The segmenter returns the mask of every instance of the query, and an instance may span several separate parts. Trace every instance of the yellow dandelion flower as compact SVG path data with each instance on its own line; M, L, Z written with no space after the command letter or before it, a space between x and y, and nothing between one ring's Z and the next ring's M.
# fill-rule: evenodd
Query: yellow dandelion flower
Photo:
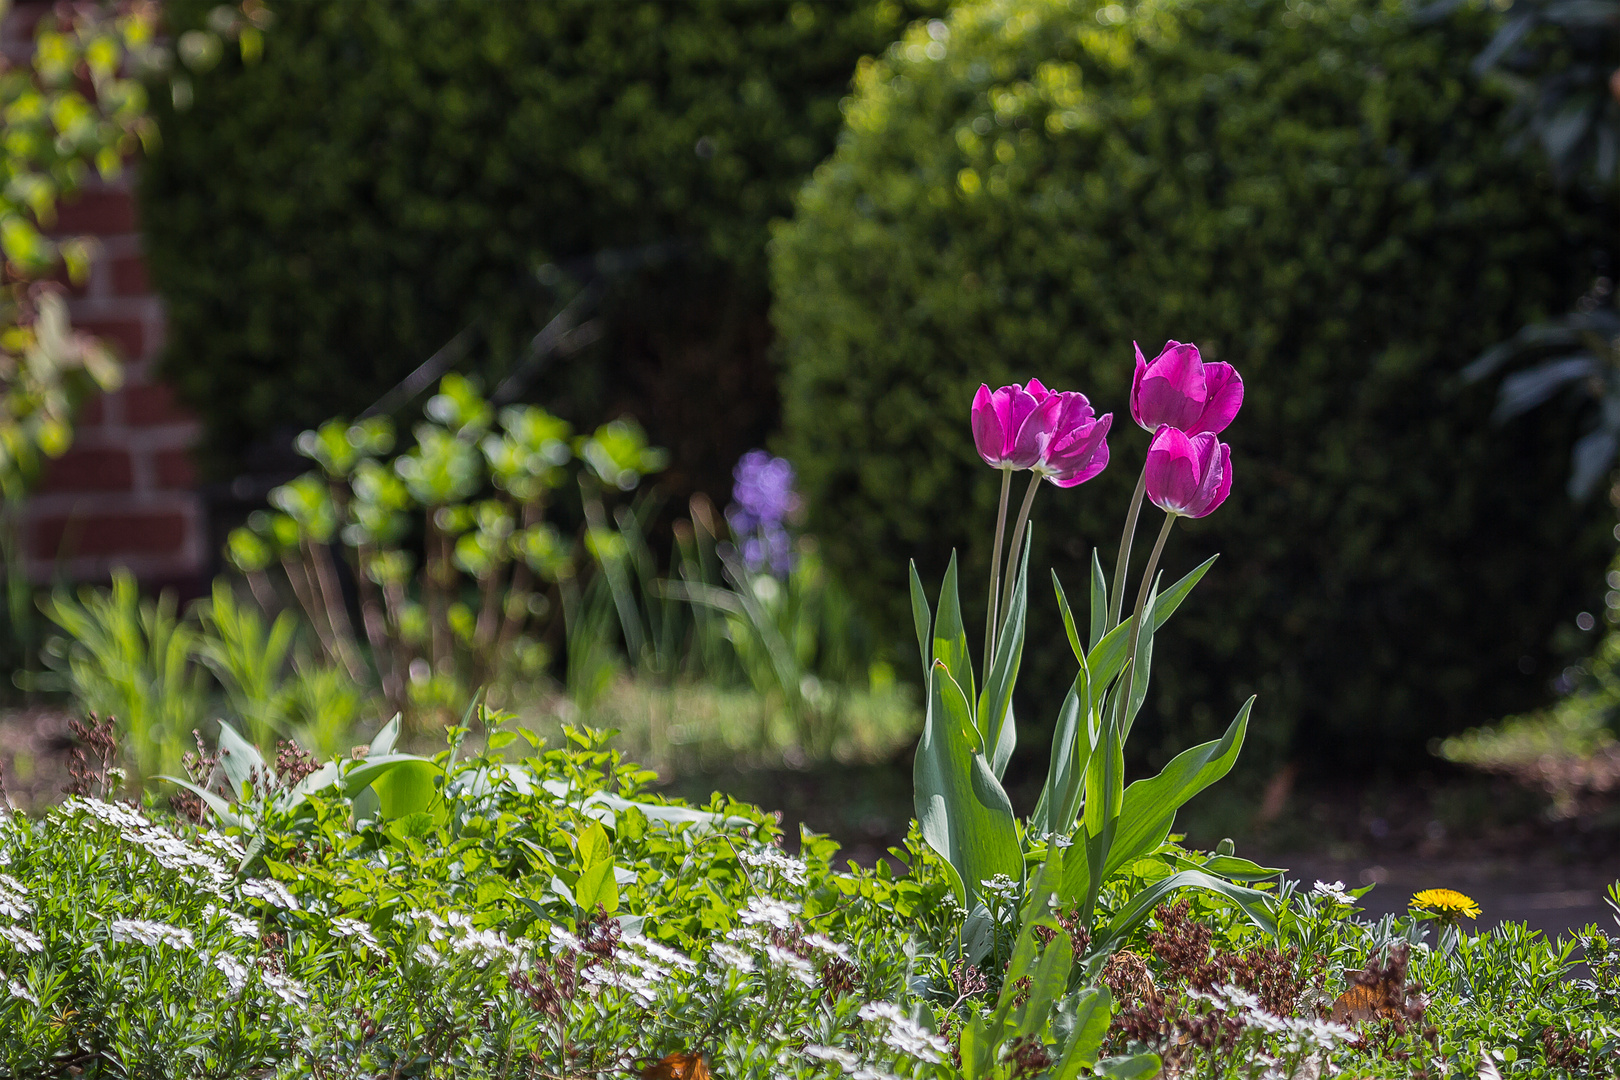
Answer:
M1411 910L1448 922L1454 922L1463 917L1476 920L1482 912L1477 902L1470 897L1457 891L1443 888L1423 890L1413 895L1410 905Z

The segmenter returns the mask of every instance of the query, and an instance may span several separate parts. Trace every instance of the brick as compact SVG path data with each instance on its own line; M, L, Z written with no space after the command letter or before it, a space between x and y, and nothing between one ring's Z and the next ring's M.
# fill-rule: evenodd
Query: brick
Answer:
M125 423L133 427L150 426L188 421L193 418L177 403L170 387L162 384L131 385L122 392Z
M32 556L43 560L67 559L84 556L97 557L174 554L183 548L188 532L188 518L177 512L156 512L98 513L91 511L83 514L43 517L33 523L29 545Z
M130 453L121 449L99 448L74 448L48 464L43 475L40 491L44 493L57 492L123 492L131 490L133 485L133 469Z
M75 429L82 430L98 427L104 423L106 418L106 396L98 393L84 402L80 408L75 420Z
M124 318L81 319L75 323L75 328L94 335L113 345L122 360L131 361L144 359L146 339L145 328L141 320Z
M161 489L189 490L196 485L196 470L189 451L177 449L158 451L155 457L157 486Z
M145 296L151 293L149 281L143 259L138 254L112 259L110 266L110 274L113 293L118 296Z
M54 234L108 236L133 233L138 229L133 193L127 190L102 189L81 192L58 206L56 224L51 230Z

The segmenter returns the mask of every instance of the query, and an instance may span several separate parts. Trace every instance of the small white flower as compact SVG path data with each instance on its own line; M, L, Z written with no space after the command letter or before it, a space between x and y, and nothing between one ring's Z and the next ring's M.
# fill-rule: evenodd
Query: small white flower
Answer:
M878 1024L884 1028L882 1036L884 1042L893 1049L916 1059L936 1064L942 1062L949 1049L942 1039L922 1028L904 1015L896 1004L885 1002L872 1002L863 1006L857 1014L861 1019Z
M1019 890L1019 885L1010 876L1003 874L998 874L990 878L981 882L982 890L1006 901L1017 897Z
M805 943L815 949L845 962L852 962L852 957L847 947L820 933L812 933L804 936Z
M899 1080L899 1078L889 1073L869 1068L858 1068L853 1074L853 1080Z
M807 867L804 862L786 854L775 848L770 846L758 849L738 851L738 858L744 865L776 872L790 885L801 886L805 884L807 879Z
M579 953L583 951L583 945L579 938L572 933L557 925L550 925L549 930L549 939L555 946L574 953Z
M860 1061L856 1054L842 1048L815 1044L806 1044L803 1049L804 1054L808 1057L837 1064L847 1073L856 1069Z
M797 980L807 986L814 987L817 981L814 970L808 961L787 950L770 943L765 949L768 960L776 967L784 969Z
M622 944L640 952L666 966L691 974L697 971L697 964L685 954L644 937L625 940Z
M166 945L173 948L191 948L195 942L191 930L160 922L129 919L114 919L111 924L112 940L138 943L151 947Z
M249 975L249 970L246 965L225 953L217 953L211 957L212 964L224 975L233 993L239 993L246 985Z
M756 971L754 959L749 952L730 944L721 942L710 945L710 956L726 967L744 974Z
M1337 904L1350 905L1355 904L1355 898L1347 892L1342 881L1327 883L1317 880L1312 890L1312 895Z
M282 883L272 878L249 880L242 882L238 889L242 895L260 900L275 907L295 911L299 910L298 901Z
M257 941L260 936L258 922L217 905L211 903L204 906L203 912L205 919L210 921L219 920L224 922L228 931L234 936L250 941Z
M13 877L8 874L0 873L0 889L9 891L19 896L27 896L28 890L23 884Z
M10 926L0 925L0 939L6 940L19 952L24 954L33 953L39 953L43 951L43 944L40 938L29 930L19 926Z
M8 980L8 992L14 998L25 1001L38 1008L39 1002L36 996L30 992L26 986L17 980Z
M751 899L741 912L740 917L744 925L766 925L783 930L790 929L800 909L798 905L768 897L756 897Z
M236 839L221 834L212 828L199 835L200 842L240 861L246 857L246 851Z
M482 967L490 958L517 958L522 951L498 931L468 931L452 940L451 945L458 953L474 954L480 958L478 966Z
M65 800L58 809L65 814L85 813L117 829L144 829L152 824L136 809L122 804L110 803L97 799L74 797Z
M310 996L308 990L300 983L290 977L268 970L261 970L260 975L266 987L289 1006L299 1007L308 1002Z
M381 952L381 947L367 923L354 919L340 917L331 919L330 926L331 932L338 936L355 939L366 948Z
M415 953L418 959L429 966L434 967L440 966L443 962L443 957L428 944L423 943L416 946Z
M1237 986L1221 984L1213 988L1217 999L1228 1011L1260 1011L1261 1005L1258 996Z
M14 920L26 918L33 914L33 906L25 897L25 893L20 888L15 892L3 883L12 880L0 874L0 902L0 916Z

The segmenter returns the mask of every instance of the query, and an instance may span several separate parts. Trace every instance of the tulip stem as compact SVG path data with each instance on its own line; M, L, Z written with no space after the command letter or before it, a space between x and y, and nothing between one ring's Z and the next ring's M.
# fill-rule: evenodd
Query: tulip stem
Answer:
M1121 622L1123 599L1125 590L1128 567L1134 536L1145 494L1146 476L1145 464L1133 496L1126 519L1115 567L1109 618L1105 627L1105 632L1112 630Z
M994 650L1001 556L1011 485L1011 468L1002 468L1003 474L990 575L988 603L986 617L983 669L988 672Z
M1000 615L1004 617L1010 611L1013 592L1017 578L1024 533L1033 502L1043 478L1040 473L1033 473L1014 529L1008 551L1008 563L1003 585ZM986 677L988 677L990 658L986 657ZM1000 637L998 620L998 639Z
M1144 574L1135 607L1132 628L1127 655L1130 666L1126 692L1127 701L1136 680L1136 654L1146 603L1152 586L1153 578L1165 544L1178 515L1167 513Z

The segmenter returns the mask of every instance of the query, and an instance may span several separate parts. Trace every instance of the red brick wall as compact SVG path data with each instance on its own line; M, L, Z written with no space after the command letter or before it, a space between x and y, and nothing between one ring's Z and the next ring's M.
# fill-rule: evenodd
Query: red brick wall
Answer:
M175 404L169 389L156 380L153 367L164 341L165 323L161 301L150 291L142 258L131 174L109 184L94 183L61 206L55 235L96 237L101 247L87 283L70 294L72 323L113 343L124 363L124 386L117 391L90 401L80 416L72 449L50 464L28 508L25 529L29 574L42 582L62 575L75 580L104 580L113 567L128 567L147 583L197 586L209 563L204 510L189 455L199 430L197 423ZM0 22L0 53L13 64L26 64L31 56L35 23L52 5L38 0L21 0Z
M73 448L50 464L29 507L26 531L31 575L41 580L64 574L74 580L104 579L112 567L125 566L149 583L194 583L206 569L205 516L189 454L199 431L196 421L177 406L169 389L156 379L152 368L163 344L165 325L161 301L149 289L142 258L130 175L114 183L90 187L60 208L56 233L96 236L101 248L86 285L75 290L69 304L74 325L111 341L124 361L124 386L87 404L78 421Z

